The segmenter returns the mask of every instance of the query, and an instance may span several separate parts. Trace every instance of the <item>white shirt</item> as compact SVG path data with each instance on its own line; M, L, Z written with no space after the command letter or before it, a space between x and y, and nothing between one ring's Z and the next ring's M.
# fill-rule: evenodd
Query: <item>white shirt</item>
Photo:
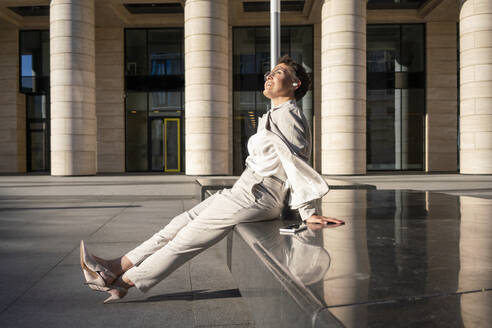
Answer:
M257 133L249 138L248 145L249 155L246 160L246 165L258 174L265 177L273 175L285 181L291 191L289 205L293 208L298 209L303 220L307 220L311 215L319 213L315 201L323 196L328 190L328 186L322 177L307 164L311 151L311 133L306 119L294 101L292 100L271 109L259 119Z
M275 176L285 181L287 177L276 152L273 144L267 136L265 126L267 118L267 113L259 119L257 133L249 138L247 147L249 155L246 159L246 165L257 174L263 177Z

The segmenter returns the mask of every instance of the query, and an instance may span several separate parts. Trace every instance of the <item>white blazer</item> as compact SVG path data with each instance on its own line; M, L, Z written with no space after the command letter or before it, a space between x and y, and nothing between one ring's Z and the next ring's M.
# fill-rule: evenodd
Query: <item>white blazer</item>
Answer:
M311 152L311 135L309 127L303 114L294 101L290 101L278 107L268 111L260 120L266 120L266 122L259 122L259 126L265 123L264 136L272 143L285 171L290 192L289 206L294 209L300 209L303 207L315 207L313 202L322 197L327 193L329 189L328 185L321 175L316 172L308 163ZM311 214L320 214L313 211Z

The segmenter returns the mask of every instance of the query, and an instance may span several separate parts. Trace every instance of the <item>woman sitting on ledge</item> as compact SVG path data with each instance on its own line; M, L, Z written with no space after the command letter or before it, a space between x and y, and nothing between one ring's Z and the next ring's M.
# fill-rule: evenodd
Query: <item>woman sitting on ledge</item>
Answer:
M80 257L82 269L88 285L92 289L107 292L111 295L104 303L125 297L129 288L134 286L143 292L147 291L193 257L216 243L226 236L236 224L243 222L251 222L279 217L286 197L290 192L289 207L299 210L302 220L309 224L325 225L329 223L342 224L343 221L321 216L315 201L328 192L328 186L322 177L308 165L311 149L311 133L307 122L301 110L297 107L296 102L302 98L309 88L311 81L304 68L295 62L288 56L282 56L275 68L266 74L263 94L273 102L273 107L259 119L257 133L248 140L249 155L246 160L246 169L231 189L225 189L213 195L191 209L177 216L161 230L140 245L123 256L112 260L106 260L89 254L81 240Z

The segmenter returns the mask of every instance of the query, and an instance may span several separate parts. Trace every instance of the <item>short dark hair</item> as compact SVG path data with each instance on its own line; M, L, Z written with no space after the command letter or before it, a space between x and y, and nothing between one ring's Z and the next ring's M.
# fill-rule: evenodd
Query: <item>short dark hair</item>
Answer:
M309 76L303 66L294 61L289 55L284 55L278 59L278 64L282 63L290 67L294 70L296 77L300 80L301 84L300 87L295 90L295 95L296 101L302 99L311 86L311 80Z

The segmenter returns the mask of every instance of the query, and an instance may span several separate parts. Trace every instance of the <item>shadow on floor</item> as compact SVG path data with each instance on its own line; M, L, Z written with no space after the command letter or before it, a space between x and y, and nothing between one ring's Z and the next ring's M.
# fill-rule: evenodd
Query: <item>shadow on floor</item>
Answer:
M189 292L185 292L165 294L158 295L152 296L144 300L139 300L124 302L119 303L137 303L158 302L167 301L182 300L186 300L190 301L195 300L218 299L225 298L232 298L241 297L239 289L229 289L225 290L210 291L206 290L200 290Z

